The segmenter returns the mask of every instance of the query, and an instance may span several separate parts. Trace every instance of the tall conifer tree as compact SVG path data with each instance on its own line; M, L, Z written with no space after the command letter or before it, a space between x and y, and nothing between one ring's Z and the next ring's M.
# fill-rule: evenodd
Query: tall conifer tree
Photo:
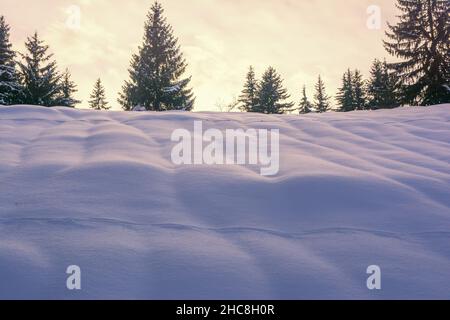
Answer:
M403 61L389 64L390 68L396 72L401 84L402 102L406 104L412 104L429 105L450 102L450 25L449 21L450 7L450 0L397 0L396 6L400 10L399 21L396 25L390 25L387 34L388 40L383 43L389 53Z
M355 106L354 98L353 81L353 74L349 68L343 76L342 82L342 86L339 90L336 99L338 103L339 111L344 112L353 111Z
M8 105L20 103L20 98L21 88L19 84L18 76L16 70L15 53L12 49L12 46L9 39L10 35L10 27L6 22L4 17L0 15L0 104Z
M301 114L305 114L309 113L313 111L313 106L307 97L306 92L306 86L303 86L302 94L302 98L299 105L299 113Z
M194 103L193 91L188 87L191 79L190 77L183 78L187 65L180 50L177 39L173 34L173 30L163 15L164 11L160 3L155 2L151 8L145 24L145 29L144 40L138 54L133 55L129 71L130 79L126 81L119 99L119 102L125 110L131 110L137 106L145 107L148 110L156 111L175 110L192 110Z
M241 105L240 108L242 111L253 112L258 112L258 81L255 74L254 69L251 65L246 77L246 82L243 89L238 101Z
M58 105L61 89L61 83L60 85L61 76L58 72L56 62L52 60L53 54L47 54L49 47L43 41L39 39L37 32L32 36L28 38L25 44L27 52L22 54L23 62L19 62L20 70L20 75L23 88L22 101L25 104L47 106L49 107Z
M316 112L321 113L326 112L331 110L330 98L329 97L326 93L326 91L324 83L321 77L322 76L319 76L318 81L315 87L316 91L314 98L314 107Z
M82 103L80 102L82 101L76 99L73 95L78 91L77 88L76 84L71 80L71 75L68 69L66 69L62 76L61 81L61 86L60 97L58 98L59 102L58 105L63 106L74 108L76 104Z
M101 79L98 79L95 84L94 87L93 91L90 96L90 100L88 102L91 108L95 110L109 110L110 108L107 101L106 100L106 96L104 88L101 82Z
M294 103L285 101L291 97L287 92L283 85L283 81L276 71L273 67L269 67L263 75L259 85L258 92L258 105L257 112L269 114L280 114L288 112L293 110Z
M370 72L371 76L367 84L367 95L368 103L367 105L369 109L379 109L394 108L399 106L397 95L397 80L395 74L389 72L388 67L386 62L382 62L376 58L373 63Z
M360 71L356 69L353 74L352 76L352 80L353 100L353 110L365 110L366 108L366 100L365 83L362 77L362 75Z

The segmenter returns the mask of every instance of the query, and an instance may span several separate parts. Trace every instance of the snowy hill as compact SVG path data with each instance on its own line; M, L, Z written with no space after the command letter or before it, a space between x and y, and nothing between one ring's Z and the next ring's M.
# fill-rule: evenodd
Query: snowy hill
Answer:
M101 112L26 106L0 107L0 298L179 298L288 299L311 298L450 298L450 104L426 108L402 108L384 111L281 116L250 114L185 113L181 112L149 113ZM276 176L261 176L253 165L174 165L171 160L171 133L180 127L192 131L194 121L203 121L204 128L231 129L280 129L280 170ZM66 267L77 264L82 270L82 291L69 291L66 287ZM382 273L382 289L370 291L366 286L368 265L379 265Z

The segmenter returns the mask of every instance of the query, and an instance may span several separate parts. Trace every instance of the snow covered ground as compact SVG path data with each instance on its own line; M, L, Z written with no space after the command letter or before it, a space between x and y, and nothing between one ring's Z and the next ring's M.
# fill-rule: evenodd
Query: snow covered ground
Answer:
M26 106L0 107L0 298L83 298L254 299L347 298L351 299L408 298L450 298L450 104L426 108L402 108L382 111L281 116L231 113L139 113L107 112ZM277 176L262 177L254 166L176 166L171 161L171 133L178 128L192 129L194 120L202 120L206 128L230 129L243 128L280 129L280 170ZM82 273L82 290L69 291L66 287L68 265L79 265ZM366 286L368 265L379 265L382 273L382 289L370 291Z

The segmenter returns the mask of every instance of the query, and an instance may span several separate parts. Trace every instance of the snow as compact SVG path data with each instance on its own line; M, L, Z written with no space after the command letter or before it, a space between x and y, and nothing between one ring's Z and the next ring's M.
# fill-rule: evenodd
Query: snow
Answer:
M144 106L138 105L136 106L131 110L133 111L140 112L147 111L147 110Z
M343 299L450 298L450 104L425 108L412 107L389 110L299 115L270 115L230 113L141 112L113 112L27 106L0 107L0 298L125 299L264 299L339 298ZM194 121L203 121L204 128L233 129L280 129L280 170L277 176L263 177L255 166L220 165L176 166L171 162L171 133L178 128L192 129ZM66 268L74 264L81 268L82 290L69 291L66 287ZM382 289L370 291L366 286L369 265L379 265L382 273Z
M175 93L179 91L180 91L180 87L179 85L175 85L173 86L167 87L162 90L165 93Z

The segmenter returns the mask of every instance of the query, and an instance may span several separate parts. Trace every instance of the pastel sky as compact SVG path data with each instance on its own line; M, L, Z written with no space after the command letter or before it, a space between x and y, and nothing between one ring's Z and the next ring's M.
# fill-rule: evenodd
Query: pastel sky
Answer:
M374 58L389 58L383 49L382 42L387 20L395 21L395 6L393 0L178 0L161 0L168 20L172 25L189 65L187 74L192 75L192 86L197 97L195 111L218 110L217 105L229 102L240 93L248 66L253 64L259 77L267 66L274 66L284 79L293 101L299 102L302 84L307 85L307 93L312 98L314 84L321 73L329 94L333 96L340 83L342 74L348 67L361 69L364 75L368 75L370 65ZM50 47L61 69L68 67L79 89L77 97L86 104L95 81L99 76L104 83L110 104L116 109L121 109L116 100L124 80L128 78L128 68L131 56L141 42L146 14L152 4L152 0L0 0L0 13L5 16L12 29L12 41L16 50L22 51L25 38L37 30ZM371 16L366 11L372 4L381 7L381 29L368 29L367 22ZM80 11L79 29L77 22L77 7Z

